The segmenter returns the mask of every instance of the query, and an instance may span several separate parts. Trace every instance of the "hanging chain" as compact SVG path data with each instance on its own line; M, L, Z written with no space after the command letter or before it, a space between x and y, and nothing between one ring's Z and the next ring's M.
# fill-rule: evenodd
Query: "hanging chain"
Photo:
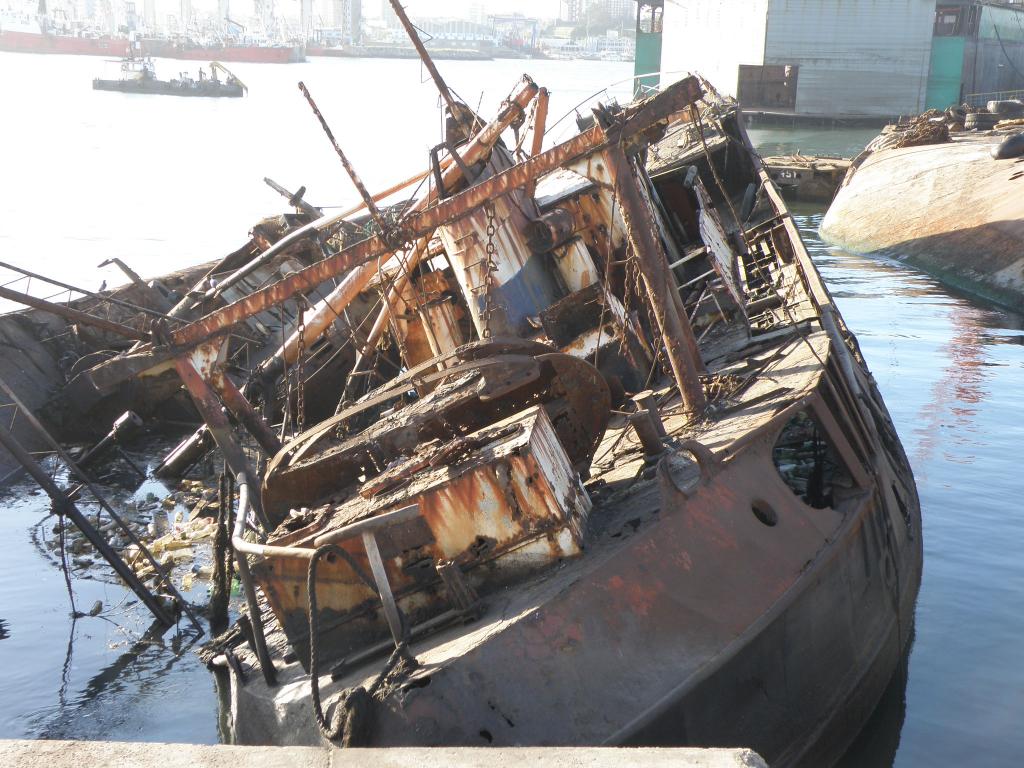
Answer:
M483 329L480 337L487 339L491 337L490 319L494 309L492 287L493 289L494 272L497 267L495 262L496 250L494 239L496 232L494 203L489 200L484 203L484 210L487 217L485 254L484 264L485 268L483 287L484 295L484 306L482 311Z
M301 434L304 430L304 419L305 415L304 396L303 365L305 346L305 322L304 318L307 305L304 296L297 303L298 320L297 337L297 353L294 369L296 397L296 433Z

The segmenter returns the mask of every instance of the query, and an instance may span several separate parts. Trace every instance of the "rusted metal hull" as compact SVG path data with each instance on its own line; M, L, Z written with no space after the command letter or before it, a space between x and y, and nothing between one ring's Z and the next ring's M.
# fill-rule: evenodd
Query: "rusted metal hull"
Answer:
M742 453L712 464L705 479L662 467L659 487L631 499L628 513L618 518L612 546L598 543L581 563L527 585L521 594L497 599L478 625L441 635L416 648L423 667L375 710L371 745L749 745L774 765L829 765L841 755L877 703L910 640L922 559L919 506L909 497L904 515L891 500L877 501L889 484L904 486L907 468L880 448L875 466L877 484L839 510L812 508L800 502L771 466L770 445L789 414L783 413ZM289 719L288 691L278 699L256 685L237 689L235 736L244 743L262 743L269 725L286 743L316 743L320 738L308 717ZM768 527L750 511L754 504L768 505L778 516ZM366 672L355 670L340 683L349 685Z

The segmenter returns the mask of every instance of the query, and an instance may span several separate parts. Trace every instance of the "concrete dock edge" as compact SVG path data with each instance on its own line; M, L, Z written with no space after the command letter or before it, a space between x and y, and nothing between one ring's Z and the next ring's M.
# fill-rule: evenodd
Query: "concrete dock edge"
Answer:
M330 749L314 747L268 747L127 742L0 740L0 764L6 768L173 768L339 768L421 768L428 766L463 768L492 768L496 765L513 765L522 768L766 768L766 763L754 752L747 749L659 748L446 748Z

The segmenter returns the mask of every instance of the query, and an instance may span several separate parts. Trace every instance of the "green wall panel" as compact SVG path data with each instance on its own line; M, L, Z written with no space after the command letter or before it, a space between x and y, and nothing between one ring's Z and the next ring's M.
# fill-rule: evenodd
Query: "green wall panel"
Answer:
M932 45L929 75L926 98L926 109L943 109L959 103L962 78L965 39L961 37L937 37L932 39Z

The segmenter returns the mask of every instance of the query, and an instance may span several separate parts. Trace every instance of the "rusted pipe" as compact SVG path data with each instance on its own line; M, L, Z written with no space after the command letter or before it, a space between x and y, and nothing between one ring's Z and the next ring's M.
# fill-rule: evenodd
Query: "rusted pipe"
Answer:
M634 395L632 399L639 410L644 410L649 413L653 421L659 436L664 438L667 434L658 409L657 401L652 390L645 390Z
M692 337L693 333L685 313L681 317L669 293L667 275L668 263L660 242L653 234L654 223L637 187L638 182L632 163L619 146L612 146L605 150L604 156L614 175L624 225L638 264L671 368L687 414L692 417L703 411L706 406L706 399L690 349L696 347L696 340L688 345L687 334Z
M269 686L276 686L276 670L267 648L262 617L245 551L239 544L248 544L244 539L244 531L248 516L249 496L247 476L244 472L236 475L236 480L239 490L239 505L232 536L232 544L235 551L235 559L245 595L252 627L255 648L263 676Z
M662 442L654 421L647 410L641 410L631 414L627 417L630 424L634 429L640 441L646 459L652 460L662 455L666 449Z

